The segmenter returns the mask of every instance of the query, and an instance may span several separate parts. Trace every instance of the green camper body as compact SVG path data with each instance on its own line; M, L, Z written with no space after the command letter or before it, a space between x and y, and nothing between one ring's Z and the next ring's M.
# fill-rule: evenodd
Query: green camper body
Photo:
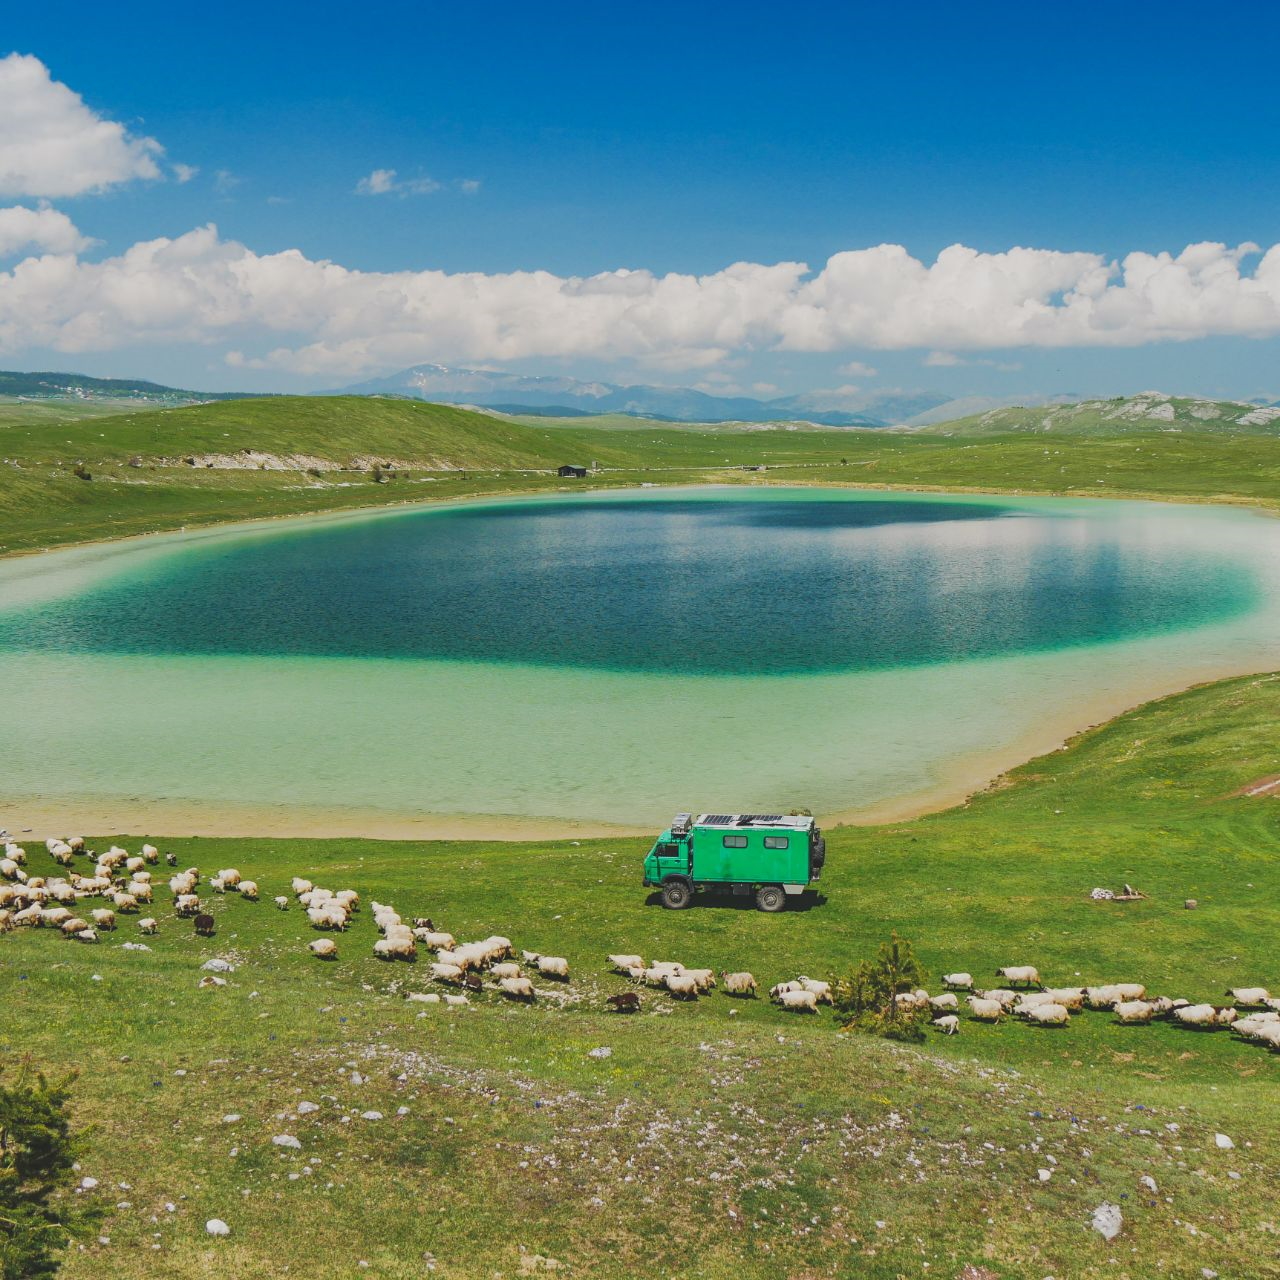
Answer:
M662 888L664 905L675 908L687 906L697 891L717 891L741 894L755 893L758 906L767 911L782 910L788 897L800 895L811 882L818 880L825 857L825 842L812 817L792 815L680 815L655 843L644 862L644 886Z

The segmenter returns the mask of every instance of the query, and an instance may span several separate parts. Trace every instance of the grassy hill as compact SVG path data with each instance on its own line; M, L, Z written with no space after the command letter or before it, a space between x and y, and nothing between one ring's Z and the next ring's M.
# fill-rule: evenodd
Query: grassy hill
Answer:
M67 1257L67 1280L284 1274L318 1277L526 1276L553 1257L569 1276L772 1280L779 1276L1108 1277L1280 1276L1274 1189L1280 1176L1280 1058L1223 1031L1117 1025L1107 1013L1082 1013L1060 1030L962 1021L961 1033L911 1048L839 1033L829 1012L807 1018L717 992L691 1005L648 991L635 1018L607 1014L602 1000L629 983L606 972L607 951L753 971L762 983L847 970L895 929L914 941L936 991L939 973L965 968L987 983L998 964L1035 963L1052 983L1141 980L1157 991L1219 1001L1228 985L1280 983L1275 942L1280 896L1280 799L1238 795L1249 782L1279 772L1280 677L1238 679L1154 703L1018 770L967 806L909 824L832 830L820 901L775 917L719 905L665 913L638 884L644 841L487 844L261 840L157 840L206 873L231 865L260 880L263 902L207 894L218 934L197 940L160 893L149 954L121 949L140 935L131 919L93 948L43 929L0 934L0 1063L28 1053L45 1069L81 1068L75 1103L104 1224ZM374 897L467 938L505 932L520 946L567 956L572 978L526 1009L485 992L464 1010L408 1003L406 992L439 990L419 965L376 962L367 902ZM311 959L304 913L270 905L295 874L361 890L366 904L331 965ZM1101 1202L1122 1206L1125 1232L1109 1246L1087 1224ZM198 990L202 961L219 955L236 965L225 989ZM1130 881L1150 896L1135 903L1092 902L1088 891ZM36 834L27 838L31 873L54 871ZM212 1242L202 1224L214 1216L231 1224L230 1238Z
M1109 436L1163 432L1188 432L1200 435L1239 434L1280 435L1280 407L1167 396L1160 393L1147 393L1135 396L1035 407L1001 408L923 428L931 434L958 435L997 435L1032 432L1064 436Z
M1274 505L1280 497L1280 430L1244 420L1260 411L1232 405L1232 425L1173 431L1135 416L1094 431L1100 410L1080 408L1071 431L1016 429L1008 417L967 420L948 429L896 431L749 425L686 426L621 419L518 419L396 398L348 397L276 397L72 418L29 405L0 406L0 553L221 521L337 510L416 500L653 483L785 483L1238 500ZM585 481L561 482L554 469L567 462L600 467ZM1065 412L1057 410L999 410L1014 416Z

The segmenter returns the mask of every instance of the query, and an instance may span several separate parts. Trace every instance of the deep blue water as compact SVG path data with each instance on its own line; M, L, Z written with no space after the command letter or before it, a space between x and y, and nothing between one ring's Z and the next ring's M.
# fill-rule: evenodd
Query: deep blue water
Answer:
M0 614L0 648L158 654L233 654L466 659L665 672L767 674L866 669L1067 647L1167 631L1232 616L1252 607L1257 592L1249 570L1209 551L1164 545L1145 519L1064 514L983 501L866 499L777 492L772 495L548 501L434 510L176 547L173 553L57 603Z

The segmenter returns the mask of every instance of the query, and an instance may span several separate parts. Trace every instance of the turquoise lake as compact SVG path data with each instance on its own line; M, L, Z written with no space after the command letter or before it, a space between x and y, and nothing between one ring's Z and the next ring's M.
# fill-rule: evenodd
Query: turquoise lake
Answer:
M1157 504L755 488L612 493L439 506L176 535L34 557L0 564L0 715L25 727L0 779L0 800L19 807L98 806L151 821L166 807L216 831L219 811L269 815L315 831L344 811L395 820L454 814L651 826L676 810L811 806L816 812L884 811L977 784L994 770L1136 700L1215 675L1280 665L1280 523L1248 511Z

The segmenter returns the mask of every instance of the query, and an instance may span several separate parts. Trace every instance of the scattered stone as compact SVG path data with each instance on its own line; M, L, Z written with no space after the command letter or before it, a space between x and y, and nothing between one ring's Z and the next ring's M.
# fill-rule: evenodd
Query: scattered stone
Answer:
M298 1104L296 1110L299 1115L309 1114L320 1110L319 1105L309 1101L303 1101Z
M595 1059L608 1059L612 1054L612 1048L605 1046L594 1048L588 1052L588 1057Z
M396 1114L401 1117L410 1114L410 1108L406 1106L400 1106L397 1110Z
M1052 1170L1045 1168L1040 1168L1037 1172L1039 1181L1043 1183L1049 1181L1052 1176Z
M1232 1139L1227 1135L1220 1133L1216 1133L1214 1138L1215 1144L1218 1149L1225 1150L1233 1149L1235 1145Z
M233 1113L222 1116L222 1122L225 1124L233 1124L238 1122L242 1119L241 1114Z
M277 1146L292 1149L301 1149L302 1144L299 1139L292 1135L277 1135L272 1138L272 1143Z
M1118 1206L1104 1202L1093 1211L1091 1226L1109 1242L1119 1235L1123 1226L1123 1217Z
M383 1114L375 1110L369 1110L361 1113L361 1118L367 1121L379 1121L383 1119Z
M230 1228L222 1219L214 1218L207 1221L205 1227L207 1233L211 1235L224 1237L230 1235Z
M1154 1194L1158 1192L1158 1187L1154 1178L1149 1175L1144 1175L1139 1178L1140 1184L1145 1187Z
M201 965L201 970L217 973L225 973L234 972L234 965L224 959L215 957L208 960Z
M134 952L150 952L151 948L145 944L133 942L126 942L121 945L122 950Z
M84 1190L91 1190L96 1188L99 1184L98 1180L90 1176L86 1176L81 1179L79 1186Z
M227 986L227 979L217 976L209 975L200 979L198 986L201 989L212 989Z

